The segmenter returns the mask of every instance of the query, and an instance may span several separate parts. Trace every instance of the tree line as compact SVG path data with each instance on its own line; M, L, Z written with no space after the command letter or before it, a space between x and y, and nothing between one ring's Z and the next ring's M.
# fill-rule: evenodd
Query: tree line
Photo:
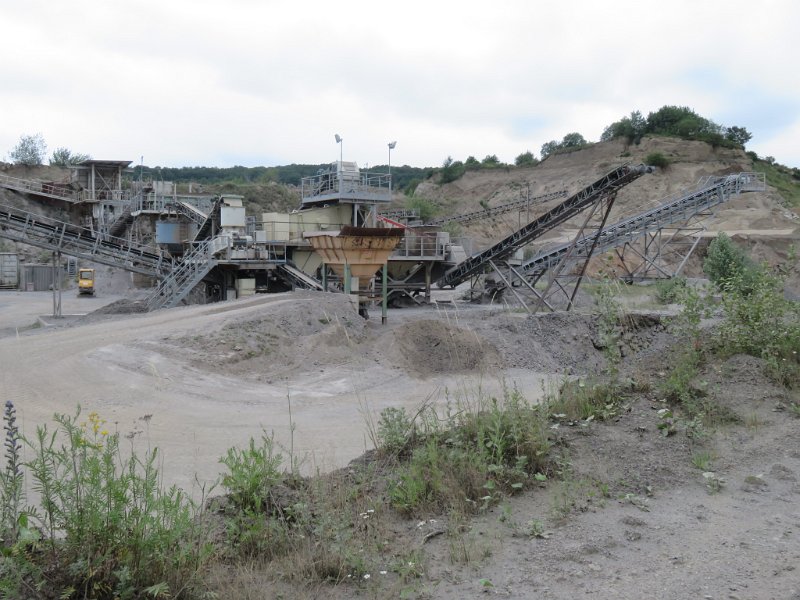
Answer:
M753 136L746 128L738 126L726 127L699 115L689 107L666 105L644 117L640 111L634 111L609 125L603 131L600 141L622 138L629 143L638 144L644 135L670 136L707 142L715 147L743 147ZM203 184L244 183L299 185L302 178L315 175L322 169L328 169L329 164L291 164L271 167L251 167L237 166L225 168L200 166L188 167L159 167L135 166L130 174L132 179L143 178L186 183L191 182ZM516 156L513 165L501 162L494 153L479 160L474 156L468 156L463 162L448 156L439 168L400 166L392 167L393 188L412 194L418 183L437 173L441 184L457 180L467 172L486 169L532 166L554 154L573 151L591 144L581 133L571 131L561 139L545 142L540 149L540 158L528 150ZM17 164L32 166L44 164L46 156L46 144L41 134L23 135L10 154L11 160ZM67 166L74 165L90 158L88 154L74 153L66 148L56 148L49 160L50 165ZM376 165L369 171L388 172L388 165Z

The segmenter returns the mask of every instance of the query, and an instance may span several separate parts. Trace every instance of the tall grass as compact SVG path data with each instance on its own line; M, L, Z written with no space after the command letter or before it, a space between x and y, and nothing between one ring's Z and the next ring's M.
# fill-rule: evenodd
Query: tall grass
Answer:
M212 556L212 546L199 518L199 507L178 487L164 488L161 484L157 466L158 450L139 455L133 452L126 458L120 450L118 433L108 432L105 421L93 412L83 422L79 410L73 415L55 415L55 429L39 426L33 439L20 438L33 456L23 466L39 499L39 505L22 510L23 522L31 524L26 538L9 538L0 565L0 591L8 598L27 597L35 589L35 597L84 598L135 598L145 592L154 597L186 598L199 580L198 573ZM7 481L3 478L3 495L8 494Z

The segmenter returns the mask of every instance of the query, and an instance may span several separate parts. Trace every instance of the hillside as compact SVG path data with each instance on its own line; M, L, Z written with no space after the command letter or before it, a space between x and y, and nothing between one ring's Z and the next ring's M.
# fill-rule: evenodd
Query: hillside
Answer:
M610 218L612 222L649 208L662 199L693 187L703 177L740 171L759 170L742 150L713 147L704 142L658 137L646 137L637 145L629 145L619 140L598 143L570 153L552 155L536 166L472 171L452 183L441 185L429 180L418 186L414 195L434 201L442 215L456 214L480 209L480 202L485 200L492 206L523 198L530 185L530 198L563 189L572 194L617 166L628 162L634 164L643 163L649 154L659 152L670 161L669 166L634 182L620 191ZM711 231L794 230L800 223L796 214L784 205L783 199L777 189L771 188L766 193L750 194L736 199L719 210L716 216L706 224ZM479 245L486 245L524 224L528 214L511 213L502 217L464 227L463 234L474 237ZM558 200L531 208L530 219L555 205Z

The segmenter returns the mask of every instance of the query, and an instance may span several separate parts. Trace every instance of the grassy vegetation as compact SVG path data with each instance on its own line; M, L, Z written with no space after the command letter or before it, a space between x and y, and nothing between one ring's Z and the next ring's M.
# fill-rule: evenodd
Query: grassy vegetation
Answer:
M753 169L765 173L767 184L777 189L788 207L795 208L800 207L800 169L787 167L776 163L768 157L765 159L759 159L755 153L747 153L753 160Z

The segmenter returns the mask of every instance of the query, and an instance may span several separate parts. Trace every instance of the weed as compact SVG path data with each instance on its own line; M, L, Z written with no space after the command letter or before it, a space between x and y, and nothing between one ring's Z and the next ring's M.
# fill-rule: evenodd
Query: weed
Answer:
M751 429L755 431L759 430L763 425L763 421L757 412L752 412L745 417L744 422L747 428Z
M18 521L17 542L0 568L0 581L8 597L32 596L22 590L49 588L63 597L110 597L131 598L146 592L155 597L180 596L199 585L199 572L210 558L211 549L196 506L178 488L162 489L155 464L159 455L155 449L140 457L134 452L126 459L119 450L119 434L108 433L103 420L93 412L81 423L79 409L74 416L55 415L57 426L52 432L47 426L38 426L34 440L19 437L34 457L24 464L39 499L39 507L30 509L30 515ZM19 576L15 579L4 577L6 565Z
M725 483L724 479L719 476L713 472L704 472L703 477L705 482L706 488L709 494L715 494L720 492L724 488Z
M222 485L228 490L230 499L235 505L244 511L262 512L267 505L270 491L282 479L281 470L283 459L281 455L275 453L273 437L263 432L260 445L256 445L255 439L251 438L247 449L230 448L220 462L226 466L229 472L222 476Z
M543 539L546 539L550 537L550 533L546 532L544 525L542 521L538 519L531 519L527 524L527 534L531 537Z
M680 301L687 287L687 280L683 277L673 277L673 278L658 280L654 286L656 299L662 304L670 304Z
M22 447L21 439L16 420L16 409L10 400L5 403L3 414L3 427L5 434L3 445L5 461L5 469L0 472L0 540L14 544L17 540L20 526L21 506L23 499L23 478L21 453Z
M714 457L712 453L704 450L693 452L691 459L692 465L696 468L702 471L707 472L711 470L712 461Z
M404 451L411 440L415 431L413 422L406 412L404 408L389 407L383 410L380 415L377 434L378 446L381 452L391 455L398 456Z
M590 420L606 420L616 415L619 408L619 397L617 389L610 383L593 380L576 379L578 380L565 380L556 394L550 397L547 404L550 413L570 422Z
M479 397L472 402L461 401L457 407L447 407L445 415L440 415L431 406L419 414L419 440L399 466L389 487L391 504L406 515L433 508L471 512L484 510L501 498L504 493L512 493L524 488L534 473L546 470L549 441L545 414L539 407L528 404L516 390L506 390L502 400ZM399 421L403 431L409 428L403 419L393 419L392 423ZM393 426L389 431L398 431Z

